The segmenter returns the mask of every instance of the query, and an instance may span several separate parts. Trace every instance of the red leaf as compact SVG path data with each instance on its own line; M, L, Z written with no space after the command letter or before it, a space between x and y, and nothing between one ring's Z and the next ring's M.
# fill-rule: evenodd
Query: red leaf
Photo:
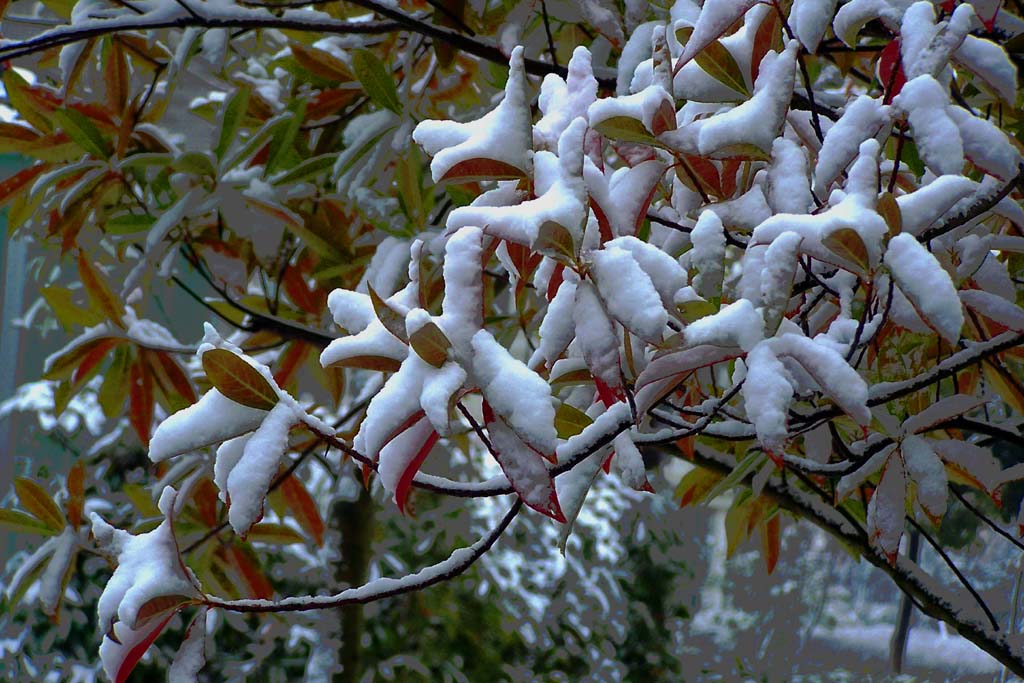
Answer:
M22 170L8 177L0 183L0 206L10 199L23 188L33 181L36 177L49 168L49 164L43 163Z
M114 339L106 339L91 348L83 357L79 365L74 372L72 379L73 384L78 384L89 376L90 372L102 361L110 350L117 345L118 341Z
M182 398L190 404L195 403L197 399L191 383L182 369L174 359L168 354L164 352L152 352L166 376L170 381L173 388Z
M310 348L308 345L302 342L292 342L281 355L278 360L278 367L274 375L275 382L282 388L287 387L305 358Z
M426 441L422 444L414 457L403 472L395 491L395 499L400 511L405 513L405 504L412 485L413 478L438 440L439 436L436 430L431 429Z
M133 427L143 444L148 446L149 442L154 409L154 398L152 377L140 359L131 365L130 374L129 405L129 419Z
M559 262L555 267L549 280L546 296L549 302L553 300L557 292L563 281L564 271L565 265Z
M884 104L890 104L893 98L899 93L907 81L902 67L900 49L900 38L895 38L881 51L877 64L879 80L885 91Z

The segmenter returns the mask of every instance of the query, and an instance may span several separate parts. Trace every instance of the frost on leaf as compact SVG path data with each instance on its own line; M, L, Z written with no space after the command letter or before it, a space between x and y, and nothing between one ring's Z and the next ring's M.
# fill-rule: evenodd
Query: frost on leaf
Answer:
M884 260L896 283L923 321L936 331L950 344L955 344L959 339L964 320L962 307L952 280L933 255L910 234L900 234L890 241Z
M165 520L153 531L135 536L109 525L94 513L92 517L93 533L102 547L115 557L117 566L105 587L98 603L99 628L104 634L100 655L106 673L114 683L123 683L134 666L176 612L184 606L199 599L201 594L195 579L181 561L172 521L177 493L168 486L160 497L159 507Z
M432 156L431 171L434 183L450 180L461 182L484 179L502 179L528 177L531 171L530 158L532 143L530 106L523 60L523 49L520 45L512 51L504 98L496 108L479 119L465 123L443 120L429 120L419 123L413 133L413 140Z

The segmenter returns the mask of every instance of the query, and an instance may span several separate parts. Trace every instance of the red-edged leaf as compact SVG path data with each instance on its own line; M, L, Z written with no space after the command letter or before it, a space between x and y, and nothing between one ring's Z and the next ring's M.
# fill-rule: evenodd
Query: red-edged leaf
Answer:
M150 351L148 355L155 357L157 369L161 371L168 381L170 386L187 405L195 403L197 399L192 385L181 366L167 353Z
M549 302L553 300L563 281L565 265L564 264L558 263L555 267L549 280L546 296L548 301Z
M395 499L400 511L405 513L405 506L412 484L415 475L438 440L439 436L436 430L431 429L430 433L406 468L403 472L395 490Z
M114 683L125 683L134 668L138 662L174 616L175 612L171 612L167 617L157 624L139 641L130 647L117 667L114 679Z
M77 386L88 379L99 364L106 356L110 349L114 347L118 342L112 339L108 339L101 343L94 346L83 356L81 361L72 376L72 383Z
M761 62L768 51L775 50L781 53L783 47L782 34L782 25L778 9L773 7L762 20L755 33L751 57L751 83L756 82Z
M274 373L274 379L277 384L282 387L286 387L290 384L298 369L302 364L306 357L311 347L307 344L303 342L291 342L278 359L278 365L277 369Z
M509 164L497 160L482 158L475 158L459 162L450 168L439 181L440 183L451 182L457 182L461 183L480 180L499 180L518 179L526 177L524 171Z
M155 618L170 612L172 614L186 605L194 602L195 600L192 596L180 595L166 595L155 597L143 604L139 609L136 618L135 628L138 629Z
M129 376L129 420L143 444L148 446L154 411L154 397L152 376L141 359L132 364Z
M303 530L310 535L318 546L323 545L325 526L315 502L302 482L293 475L282 481L281 489L282 495L288 507Z
M12 175L0 182L0 208L13 199L24 189L28 187L33 180L46 170L50 168L50 164L41 163L22 170Z

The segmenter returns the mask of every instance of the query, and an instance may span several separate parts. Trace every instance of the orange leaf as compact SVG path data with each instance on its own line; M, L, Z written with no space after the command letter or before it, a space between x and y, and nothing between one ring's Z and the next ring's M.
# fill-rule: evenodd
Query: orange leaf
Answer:
M122 319L124 315L124 309L119 297L115 296L104 278L88 261L84 252L79 252L78 259L78 267L81 280L88 294L90 301L111 321L123 329L125 327Z
M781 514L776 514L760 523L760 534L762 545L762 549L767 570L770 575L773 572L779 558L780 550L780 544Z
M400 511L404 513L406 503L412 484L415 475L438 440L439 436L436 430L431 429L429 434L402 474L395 491L395 499Z
M232 545L227 548L228 556L231 564L243 580L251 597L261 599L270 599L273 595L273 588L260 567L258 559L246 543L244 546Z
M172 614L185 605L194 602L194 597L183 595L166 595L155 597L146 602L139 609L136 618L135 630L154 618L171 611Z
M37 483L26 478L17 478L14 483L16 494L22 506L50 528L54 530L62 530L67 523L60 509L49 494Z
M318 546L322 546L325 527L315 502L302 482L294 474L282 481L281 492L286 504L303 530L310 535Z

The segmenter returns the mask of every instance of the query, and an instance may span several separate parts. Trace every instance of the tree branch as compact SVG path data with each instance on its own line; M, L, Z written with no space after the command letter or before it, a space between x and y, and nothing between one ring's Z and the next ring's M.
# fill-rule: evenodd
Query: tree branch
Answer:
M456 577L468 569L493 546L522 508L522 502L518 497L506 514L495 527L471 546L456 549L446 560L427 567L416 573L398 579L381 578L358 587L349 588L331 596L311 596L286 598L279 601L265 600L246 600L224 601L214 598L206 598L204 602L207 606L236 612L253 613L311 611L373 602L390 597L421 590Z

